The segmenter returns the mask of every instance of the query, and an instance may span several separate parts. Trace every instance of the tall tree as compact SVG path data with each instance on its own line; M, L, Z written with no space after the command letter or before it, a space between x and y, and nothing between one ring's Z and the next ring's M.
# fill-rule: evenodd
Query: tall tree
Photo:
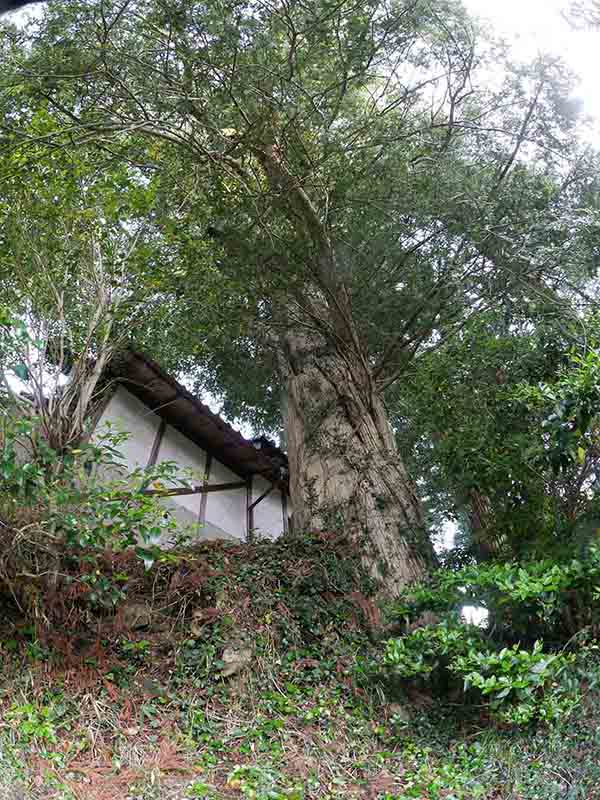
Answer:
M31 152L27 167L27 180L23 180L22 161L5 150L0 157L2 192L0 199L0 303L19 324L5 329L11 347L0 353L0 394L5 393L20 409L20 415L36 415L45 443L60 452L79 443L87 434L106 385L106 369L114 354L127 342L129 329L142 323L159 325L165 311L162 293L140 281L140 264L162 257L164 251L148 213L153 203L153 187L139 183L123 164L108 164L95 153L63 148L49 152L42 146ZM31 121L51 131L52 120L42 110ZM23 393L14 393L15 364Z
M91 143L159 184L164 231L179 254L179 277L154 264L156 277L199 309L202 289L192 270L198 242L209 243L214 256L214 285L226 286L229 318L220 317L213 340L223 346L211 372L223 388L241 382L239 364L254 364L270 388L282 386L295 525L299 528L339 525L364 546L365 561L375 579L384 579L390 593L425 571L432 558L418 495L396 450L385 404L386 393L402 378L411 360L451 337L470 317L502 299L556 290L568 270L571 252L588 259L593 212L572 214L573 190L590 175L573 135L574 107L569 100L570 78L560 64L542 62L511 68L501 47L478 43L477 31L454 0L269 2L222 0L166 2L81 2L53 8L29 42L7 46L7 84L23 101L5 124L5 140L24 155L38 138L25 108L44 106L60 129L47 138L54 147Z
M419 476L432 511L455 522L461 547L477 559L572 553L578 533L597 512L598 499L593 488L598 468L597 426L592 414L584 425L576 419L581 408L594 405L596 395L598 319L589 314L576 320L560 318L552 307L537 306L528 323L506 327L503 314L494 311L473 321L446 346L414 363L410 383L397 388L395 405L398 410L399 443L413 474Z

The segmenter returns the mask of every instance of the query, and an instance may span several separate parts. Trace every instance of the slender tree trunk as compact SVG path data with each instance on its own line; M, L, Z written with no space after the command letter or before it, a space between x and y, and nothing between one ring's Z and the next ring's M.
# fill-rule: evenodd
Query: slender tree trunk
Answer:
M382 399L373 389L371 378L360 359L341 353L321 337L311 334L288 332L284 343L287 386L286 423L290 470L290 486L294 530L343 530L362 548L363 562L369 574L381 585L381 596L395 597L407 583L423 576L434 561L434 554L425 530L420 502L397 452L393 435Z
M493 514L489 498L472 487L468 492L468 498L467 502L470 508L469 517L469 526L473 545L476 551L476 556L479 561L488 561L498 554L499 549L498 542L494 537Z

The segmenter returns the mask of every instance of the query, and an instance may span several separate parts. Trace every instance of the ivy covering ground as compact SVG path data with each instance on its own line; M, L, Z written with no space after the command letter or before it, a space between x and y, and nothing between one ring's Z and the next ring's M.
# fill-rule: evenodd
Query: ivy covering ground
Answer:
M492 720L490 709L467 703L460 692L440 697L424 686L390 680L377 630L380 621L357 559L341 536L315 536L249 546L215 542L163 554L148 571L132 549L103 557L97 569L107 581L120 580L126 599L111 610L95 605L73 615L78 627L47 627L21 615L8 594L3 596L0 754L1 798L135 798L139 800L189 798L369 798L383 800L584 798L591 800L600 782L600 741L595 734L600 717L599 670L593 643L570 669L580 695L578 711L545 726L519 728ZM418 628L401 642L437 629L434 625Z

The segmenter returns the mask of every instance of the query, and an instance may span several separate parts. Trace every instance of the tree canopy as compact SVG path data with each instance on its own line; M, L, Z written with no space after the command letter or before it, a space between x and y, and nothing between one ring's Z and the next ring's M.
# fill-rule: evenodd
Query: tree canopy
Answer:
M571 95L574 77L556 57L519 64L469 18L459 1L331 2L128 2L58 3L25 30L7 28L3 40L2 116L3 183L20 201L5 212L27 219L67 220L50 187L60 181L78 225L92 212L104 243L121 272L115 283L136 295L145 324L130 327L131 338L201 387L226 398L225 411L271 431L286 427L297 507L326 507L329 523L357 492L373 498L364 520L355 508L350 526L365 526L386 506L402 506L400 527L424 528L413 490L393 494L407 479L403 470L384 487L376 485L393 448L386 416L419 418L419 401L406 387L421 360L446 352L456 376L462 373L452 354L473 340L486 359L504 346L517 355L531 330L541 338L546 325L572 330L593 303L588 285L598 268L597 155L575 134L580 112ZM443 377L431 370L425 395L441 397ZM40 193L21 185L31 171L46 187ZM369 471L373 450L380 449L381 462ZM436 438L427 424L416 435ZM302 523L324 521L311 511ZM331 495L327 476L338 475Z
M354 348L366 351L379 385L389 386L412 357L451 335L476 311L501 303L525 305L595 266L594 157L572 136L577 110L568 96L573 80L561 63L510 64L509 54L487 41L457 3L416 3L268 4L70 4L53 8L25 51L4 41L13 70L7 77L5 143L27 160L42 140L57 148L79 143L101 149L106 166L119 160L154 196L152 211L166 246L176 250L178 263L145 264L172 295L185 290L184 315L206 286L206 274L198 282L198 249L209 249L219 292L228 296L227 318L215 325L209 314L198 338L222 336L230 357L212 361L213 388L229 388L241 360L250 354L271 371L276 364L269 356L270 334L294 315L345 341L357 337Z

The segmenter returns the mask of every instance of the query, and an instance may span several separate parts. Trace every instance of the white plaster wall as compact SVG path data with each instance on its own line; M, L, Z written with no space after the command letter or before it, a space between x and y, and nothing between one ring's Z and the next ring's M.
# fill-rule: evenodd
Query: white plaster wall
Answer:
M191 532L193 536L202 538L202 532L198 525L199 502L197 509L191 509L187 506L180 503L181 497L168 497L160 499L161 504L178 523L176 534L186 532ZM168 539L173 537L167 537L159 542L162 547L169 545ZM197 494L196 498L200 497Z
M161 419L123 387L119 387L109 402L97 426L99 432L108 420L120 431L127 431L130 435L128 440L120 446L124 461L129 469L147 465ZM207 499L205 524L197 529L199 539L221 538L245 540L247 535L246 487L238 489L209 493ZM193 470L192 485L203 483L206 467L206 453L171 426L167 426L157 456L157 463L164 461L174 461L183 469ZM254 526L258 535L274 539L283 533L283 518L280 492L274 491L254 508ZM182 526L197 525L201 503L201 494L165 498L164 503ZM240 482L242 478L215 459L211 461L209 484ZM256 476L253 481L253 500L257 499L270 484L262 478Z
M235 535L224 529L218 524L207 519L203 522L205 523L199 526L198 535L198 540L210 540L221 539L233 541L240 541L245 539L245 536L240 536L237 532Z
M166 461L175 461L182 472L182 478L190 482L193 487L203 483L206 466L206 453L199 447L173 427L167 425L157 456L157 464ZM174 502L195 517L196 523L200 510L201 494L195 495L183 495L172 498ZM186 474L189 470L193 472L191 476Z
M254 531L260 537L275 539L283 533L283 523L282 500L280 492L274 489L254 508ZM259 498L263 492L267 490L271 484L262 477L255 476L253 480L253 501Z
M207 494L206 523L201 535L211 538L233 538L245 540L246 536L246 487L239 489L215 492ZM213 458L210 469L209 484L240 482L242 478L230 470L224 465Z
M159 417L134 396L120 386L111 398L96 427L96 431L100 433L105 429L105 422L110 421L117 430L127 432L131 435L119 448L125 463L132 470L138 467L146 467L160 422Z

